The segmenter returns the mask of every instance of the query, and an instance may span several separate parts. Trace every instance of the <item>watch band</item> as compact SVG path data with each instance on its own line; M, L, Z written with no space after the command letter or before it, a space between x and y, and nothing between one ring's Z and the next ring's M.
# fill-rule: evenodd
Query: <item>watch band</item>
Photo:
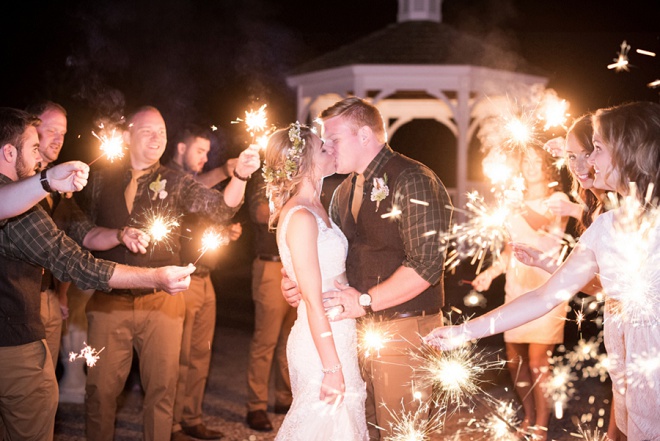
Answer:
M41 184L43 189L48 193L52 193L53 191L48 181L47 174L47 169L43 169L40 174L40 182Z

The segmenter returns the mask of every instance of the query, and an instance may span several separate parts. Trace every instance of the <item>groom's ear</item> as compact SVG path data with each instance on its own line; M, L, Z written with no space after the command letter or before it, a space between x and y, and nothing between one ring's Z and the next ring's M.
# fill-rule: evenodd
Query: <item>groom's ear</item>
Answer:
M363 145L366 144L372 135L372 133L371 129L367 126L362 126L358 131L358 136L360 140L360 141Z

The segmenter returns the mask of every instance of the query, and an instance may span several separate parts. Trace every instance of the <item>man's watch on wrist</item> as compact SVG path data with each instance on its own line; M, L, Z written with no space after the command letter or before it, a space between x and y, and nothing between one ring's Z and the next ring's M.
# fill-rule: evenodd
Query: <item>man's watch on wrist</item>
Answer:
M44 168L41 172L40 175L40 182L44 191L48 193L52 193L53 191L49 183L47 176L47 169Z
M372 314L373 310L371 306L372 300L372 296L368 293L362 293L359 297L358 301L359 305L363 307L363 308L367 314Z

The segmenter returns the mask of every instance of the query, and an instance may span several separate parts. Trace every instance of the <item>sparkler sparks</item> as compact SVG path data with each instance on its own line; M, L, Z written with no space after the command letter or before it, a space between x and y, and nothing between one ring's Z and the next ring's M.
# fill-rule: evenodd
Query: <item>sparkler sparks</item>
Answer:
M442 424L439 418L427 418L428 409L422 405L417 411L413 412L402 411L399 413L390 413L394 422L390 435L384 438L387 441L429 441L432 433L438 431L442 428Z
M516 211L511 205L500 201L493 207L487 205L482 197L476 191L467 195L468 199L467 210L463 212L472 218L462 224L456 224L451 227L450 231L441 235L441 242L447 249L451 249L445 262L445 267L451 270L458 266L462 260L470 259L472 264L479 262L477 272L478 274L488 253L492 253L495 259L499 259L499 254L510 237L508 230L507 221Z
M362 324L358 329L358 350L367 358L375 354L376 357L379 357L379 351L385 347L386 343L392 340L392 334L388 330L387 324L383 322L378 322L371 320Z
M84 346L80 353L70 352L69 355L69 362L72 362L79 358L84 358L88 367L93 367L99 359L99 354L106 348L103 348L97 351L97 350L91 347L84 342L83 343Z
M230 242L228 235L227 235L213 227L209 227L204 233L202 237L202 246L199 257L195 261L192 265L196 265L201 258L207 251L216 249L222 246L226 245Z
M124 146L121 134L116 133L116 129L113 128L108 134L104 130L100 135L94 132L91 133L101 142L100 149L102 154L88 164L91 165L104 156L112 162L116 159L121 159L124 155ZM100 129L104 129L103 125L101 125Z
M254 144L255 140L259 139L259 145L266 145L267 141L267 131L269 131L268 126L266 110L266 103L257 110L251 110L245 111L245 119L238 118L234 121L232 123L244 122L246 126L246 130L252 138L252 144Z
M613 69L618 72L623 70L625 71L629 71L628 63L629 65L628 53L631 47L625 39L620 46L620 50L617 55L619 55L614 60L615 62L606 67L611 70Z
M433 391L432 402L442 408L446 408L450 402L458 407L472 401L478 394L482 393L480 375L489 369L501 369L504 365L503 361L490 361L486 359L483 351L477 351L474 346L467 345L450 351L438 351L428 346L422 347L421 355L415 355L422 358L422 363L420 367L420 384L431 385Z

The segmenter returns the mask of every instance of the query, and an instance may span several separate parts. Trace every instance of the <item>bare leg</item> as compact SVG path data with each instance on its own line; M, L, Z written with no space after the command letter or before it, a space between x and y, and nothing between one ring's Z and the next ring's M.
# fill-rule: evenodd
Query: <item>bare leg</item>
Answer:
M542 441L547 439L547 431L551 410L549 400L547 396L545 384L551 376L549 358L551 355L555 345L551 344L545 344L531 343L529 347L530 370L533 381L533 387L532 391L536 413L536 418L533 424L540 429L536 430L537 439Z
M512 379L515 385L515 389L523 407L524 415L523 421L521 429L526 430L528 426L533 425L536 418L534 399L532 392L533 382L530 370L528 354L528 344L506 343L506 348L508 361L507 364Z

